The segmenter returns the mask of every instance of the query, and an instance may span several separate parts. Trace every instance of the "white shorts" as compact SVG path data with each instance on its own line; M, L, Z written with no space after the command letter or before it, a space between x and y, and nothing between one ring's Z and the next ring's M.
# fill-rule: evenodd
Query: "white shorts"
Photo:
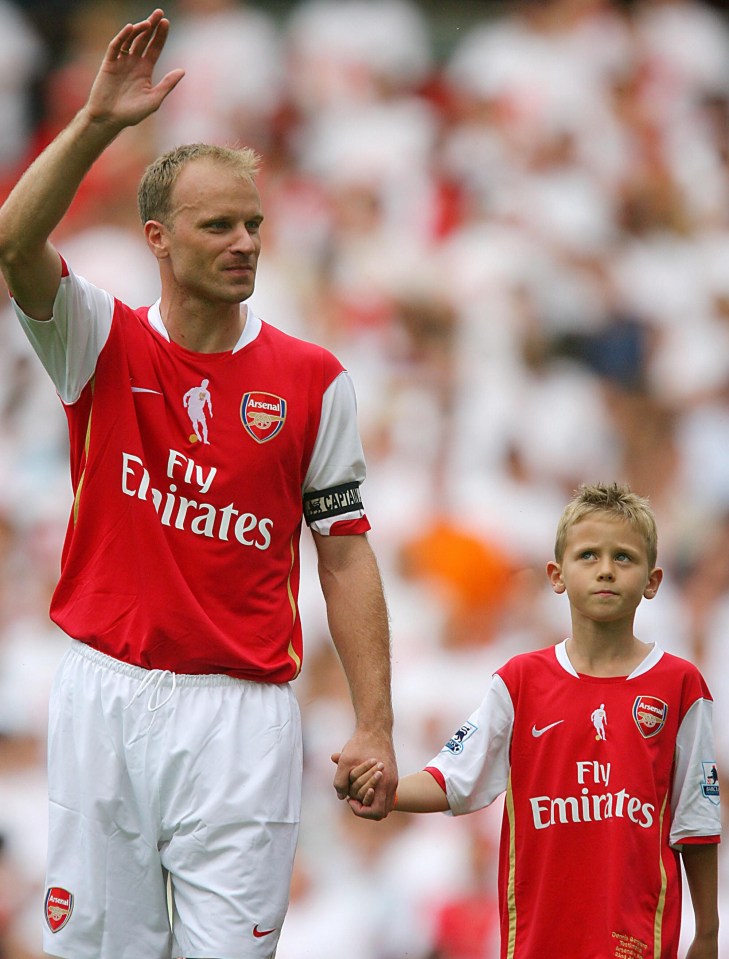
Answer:
M183 675L128 666L75 641L61 662L51 696L49 727L49 846L43 947L49 954L67 959L266 959L273 958L288 905L290 879L300 816L302 761L301 728L298 704L289 686L249 682L218 675Z

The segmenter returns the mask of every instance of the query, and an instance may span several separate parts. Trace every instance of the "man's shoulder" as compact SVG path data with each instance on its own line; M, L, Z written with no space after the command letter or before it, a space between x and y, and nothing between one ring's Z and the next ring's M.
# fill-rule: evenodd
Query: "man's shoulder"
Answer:
M323 354L333 355L329 349L314 341L305 339L287 332L265 320L260 319L261 329L261 338L276 344L278 347L305 355L317 356Z
M315 342L292 335L261 319L261 330L258 338L261 345L275 350L278 356L285 358L290 358L298 362L320 365L325 370L340 372L345 369L338 358L327 348Z

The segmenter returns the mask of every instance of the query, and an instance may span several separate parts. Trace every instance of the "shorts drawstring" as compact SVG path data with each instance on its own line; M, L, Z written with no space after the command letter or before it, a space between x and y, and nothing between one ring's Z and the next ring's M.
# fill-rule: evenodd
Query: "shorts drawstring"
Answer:
M125 709L130 707L135 700L146 690L152 687L147 703L148 712L154 712L168 703L175 694L177 684L175 672L164 670L152 670L141 682ZM171 688L165 698L160 698L162 685L168 676L172 678Z

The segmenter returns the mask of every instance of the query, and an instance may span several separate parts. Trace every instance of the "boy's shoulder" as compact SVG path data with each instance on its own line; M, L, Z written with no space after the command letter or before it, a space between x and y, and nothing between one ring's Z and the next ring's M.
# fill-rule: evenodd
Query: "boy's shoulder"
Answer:
M557 654L558 645L550 645L550 646L517 654L510 658L495 672L503 678L507 676L513 676L526 675L547 670L560 669Z

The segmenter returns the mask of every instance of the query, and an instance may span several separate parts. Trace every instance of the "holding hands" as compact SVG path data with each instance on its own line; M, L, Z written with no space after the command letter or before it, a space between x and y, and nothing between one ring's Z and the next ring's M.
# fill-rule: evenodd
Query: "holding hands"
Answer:
M352 768L349 772L348 791L343 797L340 793L340 798L345 798L353 812L360 818L373 819L380 819L384 818L375 802L377 794L377 788L383 781L385 774L385 763L374 758L370 758ZM336 753L331 756L333 762L339 763L341 754Z

